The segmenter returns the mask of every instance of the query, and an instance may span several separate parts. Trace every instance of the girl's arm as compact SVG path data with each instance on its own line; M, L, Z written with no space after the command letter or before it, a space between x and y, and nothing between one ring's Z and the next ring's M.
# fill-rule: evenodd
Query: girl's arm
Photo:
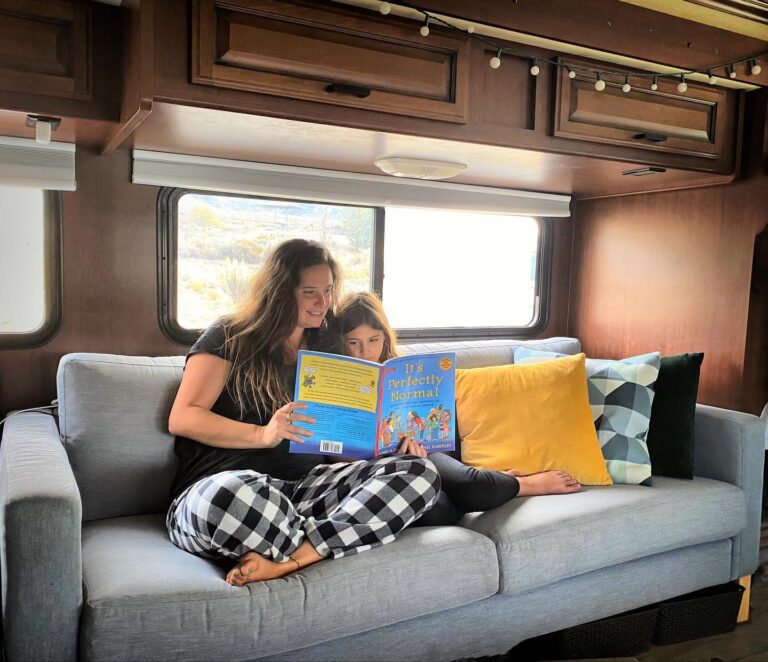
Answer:
M313 423L314 419L294 412L307 406L299 403L290 403L277 410L267 425L263 426L235 421L212 412L212 408L225 387L230 365L228 361L212 354L200 353L188 358L180 386L170 413L168 426L170 434L183 436L214 447L240 449L270 448L276 446L284 439L302 442L303 438L298 433L311 437L311 431L299 427L294 423L301 422Z

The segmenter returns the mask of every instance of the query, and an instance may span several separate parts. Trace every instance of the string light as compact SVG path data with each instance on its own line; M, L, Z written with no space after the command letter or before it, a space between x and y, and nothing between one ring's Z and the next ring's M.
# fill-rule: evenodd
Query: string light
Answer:
M595 76L594 88L598 91L603 91L607 85L602 76L607 76L611 79L625 78L621 88L623 92L628 93L633 89L629 77L652 81L649 88L653 91L658 90L658 77L670 79L678 78L677 91L684 94L688 88L686 76L704 74L709 85L715 85L719 80L712 69L680 71L673 73L655 73L644 71L621 71L599 70L576 67L581 71ZM447 28L463 32L497 50L497 54L489 59L490 68L497 69L501 66L502 47L484 35L475 35L477 27L473 22L462 21L464 27L460 27L409 2L402 1L393 3L384 0L378 2L378 10L383 16L391 13L393 4L402 6L417 11L425 18L418 32L424 37L429 36L431 23L437 23ZM568 78L573 79L577 76L573 66L557 61L515 52L508 49L507 52L518 57L528 57L530 64L529 71L532 76L537 76L541 71L539 60L556 67L566 69ZM756 57L718 65L714 69L722 69L730 79L737 79L736 65L745 64L748 73L757 77L762 71L762 67Z
M599 91L603 91L605 89L606 85L605 81L602 80L601 74L600 72L596 72L596 81L594 85L595 90Z

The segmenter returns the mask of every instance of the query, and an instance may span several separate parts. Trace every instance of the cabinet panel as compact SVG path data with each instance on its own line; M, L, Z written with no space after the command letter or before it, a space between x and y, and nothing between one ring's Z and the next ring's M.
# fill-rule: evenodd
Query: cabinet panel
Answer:
M196 0L193 12L192 83L244 90L420 117L460 122L466 121L468 80L467 39L433 28L428 40L416 41L413 30L389 20L385 21L315 4L270 0L241 0L224 4L213 0Z
M90 39L91 9L88 5L64 0L40 0L34 3L17 0L0 0L0 34L14 35L13 39L0 39L0 89L15 92L32 92L36 94L83 100L92 100L92 89L89 57L91 52Z
M623 146L659 152L659 159L663 161L663 154L675 154L710 160L728 159L733 155L734 132L738 103L738 93L715 87L690 83L685 94L677 91L677 80L659 78L657 91L650 90L649 82L634 86L628 94L621 90L622 82L607 80L605 89L600 92L594 89L594 79L577 71L577 77L570 79L564 69L559 69L554 132L555 136ZM567 64L591 66L568 60Z

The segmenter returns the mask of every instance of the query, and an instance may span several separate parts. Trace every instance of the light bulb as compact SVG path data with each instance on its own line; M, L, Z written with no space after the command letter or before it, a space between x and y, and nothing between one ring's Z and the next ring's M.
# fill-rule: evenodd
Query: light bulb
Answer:
M475 32L475 28L474 24L470 23L468 23L466 29L467 33L472 34Z
M429 35L430 34L430 30L429 26L425 23L425 24L421 26L419 31L421 35L421 36L425 37Z
M678 82L677 89L677 91L681 93L685 93L687 91L688 87L687 82L686 84L684 76L681 76L681 80L679 84Z
M568 67L568 76L570 79L574 79L576 77L576 73L574 69L570 67Z
M530 74L534 76L537 76L540 72L540 67L536 64L535 64L531 66L530 70Z
M490 67L494 69L498 69L501 65L501 60L499 56L494 56L490 59L489 63Z
M625 80L624 83L621 88L624 93L629 93L631 90L631 86L629 82L628 76L625 76Z
M385 2L381 2L379 6L379 10L382 15L386 15L390 13L391 11L391 5L389 2L383 1Z
M752 60L752 64L750 69L750 73L753 75L758 75L761 73L762 69L760 65L757 60Z
M707 71L708 78L708 82L711 86L712 85L716 84L717 80L717 79L711 71Z
M604 90L606 86L605 82L601 79L599 74L598 73L598 77L594 85L595 90L599 91L603 91Z
M737 74L733 65L729 65L729 78L734 79L736 78Z
M652 79L652 83L650 87L651 90L654 91L658 90L658 80L657 76L653 76Z

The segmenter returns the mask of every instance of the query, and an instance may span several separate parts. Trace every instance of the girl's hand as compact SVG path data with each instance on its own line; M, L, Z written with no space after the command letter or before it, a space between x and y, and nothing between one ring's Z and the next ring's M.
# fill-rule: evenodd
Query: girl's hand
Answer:
M395 453L397 455L412 455L423 458L427 458L427 451L419 441L406 439L399 446Z
M275 447L285 439L304 444L304 437L312 437L314 433L300 424L314 424L316 419L300 412L308 406L302 403L291 402L277 410L267 425L263 427L259 447L268 448Z

